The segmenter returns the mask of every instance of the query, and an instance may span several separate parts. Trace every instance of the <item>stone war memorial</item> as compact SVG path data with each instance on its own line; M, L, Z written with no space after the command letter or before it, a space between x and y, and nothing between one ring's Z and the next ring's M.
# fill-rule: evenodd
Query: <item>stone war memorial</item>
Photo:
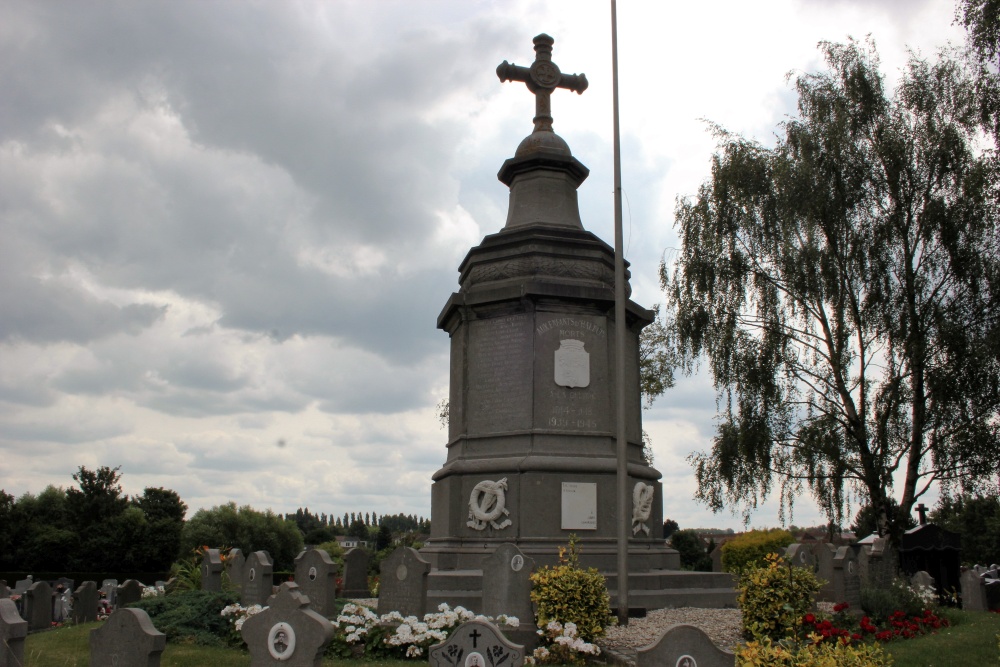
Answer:
M534 38L535 59L529 68L504 62L496 70L501 81L523 82L535 98L534 128L499 169L498 179L510 189L506 224L470 250L459 268L459 290L447 300L436 324L450 336L450 403L446 462L432 477L432 534L419 553L432 567L427 577L427 612L442 602L482 610L482 560L508 542L538 565L554 565L572 533L578 537L582 566L598 568L607 578L613 600L617 595L616 568L618 523L629 524L629 581L631 606L648 608L694 605L705 607L736 606L729 574L679 572L679 555L663 541L661 474L642 460L638 337L654 313L629 300L626 308L625 373L627 408L624 416L628 445L628 514L617 516L615 374L614 249L583 226L576 192L590 173L553 129L550 96L560 88L582 94L589 85L584 74L565 75L552 60L553 38L543 34Z

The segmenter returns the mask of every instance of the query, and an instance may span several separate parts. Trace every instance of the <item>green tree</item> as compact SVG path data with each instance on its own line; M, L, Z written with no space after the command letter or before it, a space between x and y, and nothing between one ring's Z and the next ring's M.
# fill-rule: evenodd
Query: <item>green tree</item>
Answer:
M1000 496L995 493L981 496L962 494L954 496L942 496L930 516L930 520L947 529L961 534L962 561L966 563L987 565L1000 562Z
M392 532L384 521L379 526L377 535L375 541L375 551L381 551L392 547L392 538L393 540Z
M138 570L147 572L166 571L181 554L181 539L187 507L175 491L159 487L147 487L141 496L133 497L133 503L142 513L145 520L146 534L142 541L145 548L144 555L139 559L141 564Z
M361 518L356 518L351 524L348 529L347 534L349 536L358 538L360 540L367 541L369 538L369 532L367 527Z
M122 515L130 505L130 499L122 492L120 467L102 466L93 472L82 465L72 477L80 487L66 490L66 500L72 526L80 534L79 545L75 551L67 555L70 567L81 571L100 572L110 572L133 567L132 555L134 547L131 541L136 539L135 530L140 530L135 524L136 516L126 520Z
M691 529L674 531L670 539L671 546L679 552L681 566L683 570L706 571L712 571L712 564L704 543L696 531Z
M679 524L675 520L671 519L666 519L663 523L663 535L664 539L669 539L679 528Z
M293 569L294 560L304 547L303 538L294 521L287 520L270 510L258 511L247 505L239 507L233 502L198 511L185 523L182 533L182 553L188 553L199 546L240 548L245 555L261 550L268 551L273 561L275 571Z
M790 507L796 494L807 488L832 520L840 524L851 497L876 507L879 532L896 536L917 499L934 483L974 488L995 479L1000 447L1000 335L1000 234L996 203L997 162L976 148L981 95L967 66L944 54L933 63L913 57L894 95L887 94L873 45L822 43L829 69L797 78L798 117L787 120L773 149L716 128L721 148L712 161L712 175L693 201L679 201L677 211L682 247L672 272L660 268L670 307L676 308L677 350L689 372L697 355L706 354L723 412L711 451L691 455L699 486L697 497L714 509L742 507L745 518L778 484L783 509ZM890 498L898 495L899 512L892 512Z

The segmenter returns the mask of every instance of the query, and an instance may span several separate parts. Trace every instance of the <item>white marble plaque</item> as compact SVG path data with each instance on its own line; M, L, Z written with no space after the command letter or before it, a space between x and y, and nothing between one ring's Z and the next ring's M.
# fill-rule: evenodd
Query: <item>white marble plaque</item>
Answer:
M597 483L563 482L562 487L561 510L561 529L566 530L597 530L596 510L597 506Z

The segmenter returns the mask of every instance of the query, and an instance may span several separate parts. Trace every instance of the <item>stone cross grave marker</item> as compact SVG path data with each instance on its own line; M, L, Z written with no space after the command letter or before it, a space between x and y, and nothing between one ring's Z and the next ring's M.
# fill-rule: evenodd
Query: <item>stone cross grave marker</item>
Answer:
M327 551L320 549L306 549L295 558L295 581L298 585L300 592L309 598L311 608L324 617L330 617L336 615L337 610L336 601L337 594L336 585L336 577L339 569L337 563L333 561Z
M234 587L238 593L242 593L242 586L245 569L246 558L240 548L234 548L230 550L225 563L225 567L230 582Z
M518 66L504 61L497 68L497 74L501 82L510 81L523 81L536 98L536 109L534 121L534 131L552 131L552 122L550 94L557 88L564 88L581 94L589 87L585 74L573 75L563 74L552 60L553 38L545 34L540 34L533 39L536 55L535 60L530 67Z
M429 663L434 667L522 667L525 657L524 647L510 642L497 627L486 621L472 620L460 625L448 639L429 648Z
M384 560L380 567L380 586L378 608L380 615L396 610L405 617L411 615L419 617L424 616L427 600L427 576L431 567L429 562L423 559L417 551L410 547L399 547Z
M123 608L115 610L100 627L90 632L90 665L102 665L138 667L158 667L166 644L166 635L156 629L145 611L137 608Z
M483 604L482 613L487 616L495 617L502 614L516 617L530 626L534 615L530 598L531 586L530 575L534 571L535 563L534 559L525 556L515 544L503 543L490 555L482 559L483 583Z
M0 667L21 667L24 663L24 640L28 632L28 622L23 620L18 612L16 604L8 598L0 598Z
M224 567L219 549L207 549L203 555L201 567L201 589L207 591L220 592L222 589L222 574Z
M860 591L861 580L859 563L853 549L847 546L843 546L838 548L833 560L833 567L834 597L837 603L844 602L848 603L850 611L855 614L862 613Z
M638 649L636 665L640 667L666 666L675 667L735 667L735 656L732 652L717 647L702 630L692 625L678 624L666 629L657 641L645 647Z
M241 604L246 607L255 604L264 605L273 591L273 563L267 551L257 551L250 554L245 563L241 595Z
M330 621L309 608L309 599L299 591L299 587L293 582L284 582L277 593L267 601L268 608L248 618L242 626L241 633L251 657L251 667L272 666L282 665L286 667L319 667L322 663L324 649L333 637L334 628Z
M97 620L97 612L99 596L99 592L95 581L85 581L73 592L73 601L71 613L71 618L75 624L93 622Z
M29 630L49 629L53 619L52 615L53 607L53 591L50 585L45 581L39 581L32 584L25 593L25 618L29 625Z
M117 588L117 607L124 607L130 604L141 600L143 588L143 584L134 579L128 579Z
M364 549L358 548L351 548L344 554L343 597L348 598L369 598L371 594L368 585L369 554Z

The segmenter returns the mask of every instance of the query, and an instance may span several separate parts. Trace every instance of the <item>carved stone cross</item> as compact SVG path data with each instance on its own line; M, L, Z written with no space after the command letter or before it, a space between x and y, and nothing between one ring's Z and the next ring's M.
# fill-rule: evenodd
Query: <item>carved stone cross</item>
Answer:
M497 67L497 74L501 82L510 81L523 81L536 98L536 114L534 118L534 131L552 131L552 123L550 95L555 88L563 88L575 91L580 95L589 86L585 74L563 74L551 59L553 38L544 33L534 37L535 60L530 67L518 66L505 61Z
M926 515L927 509L923 503L921 503L915 508L919 517L919 525L926 525Z

